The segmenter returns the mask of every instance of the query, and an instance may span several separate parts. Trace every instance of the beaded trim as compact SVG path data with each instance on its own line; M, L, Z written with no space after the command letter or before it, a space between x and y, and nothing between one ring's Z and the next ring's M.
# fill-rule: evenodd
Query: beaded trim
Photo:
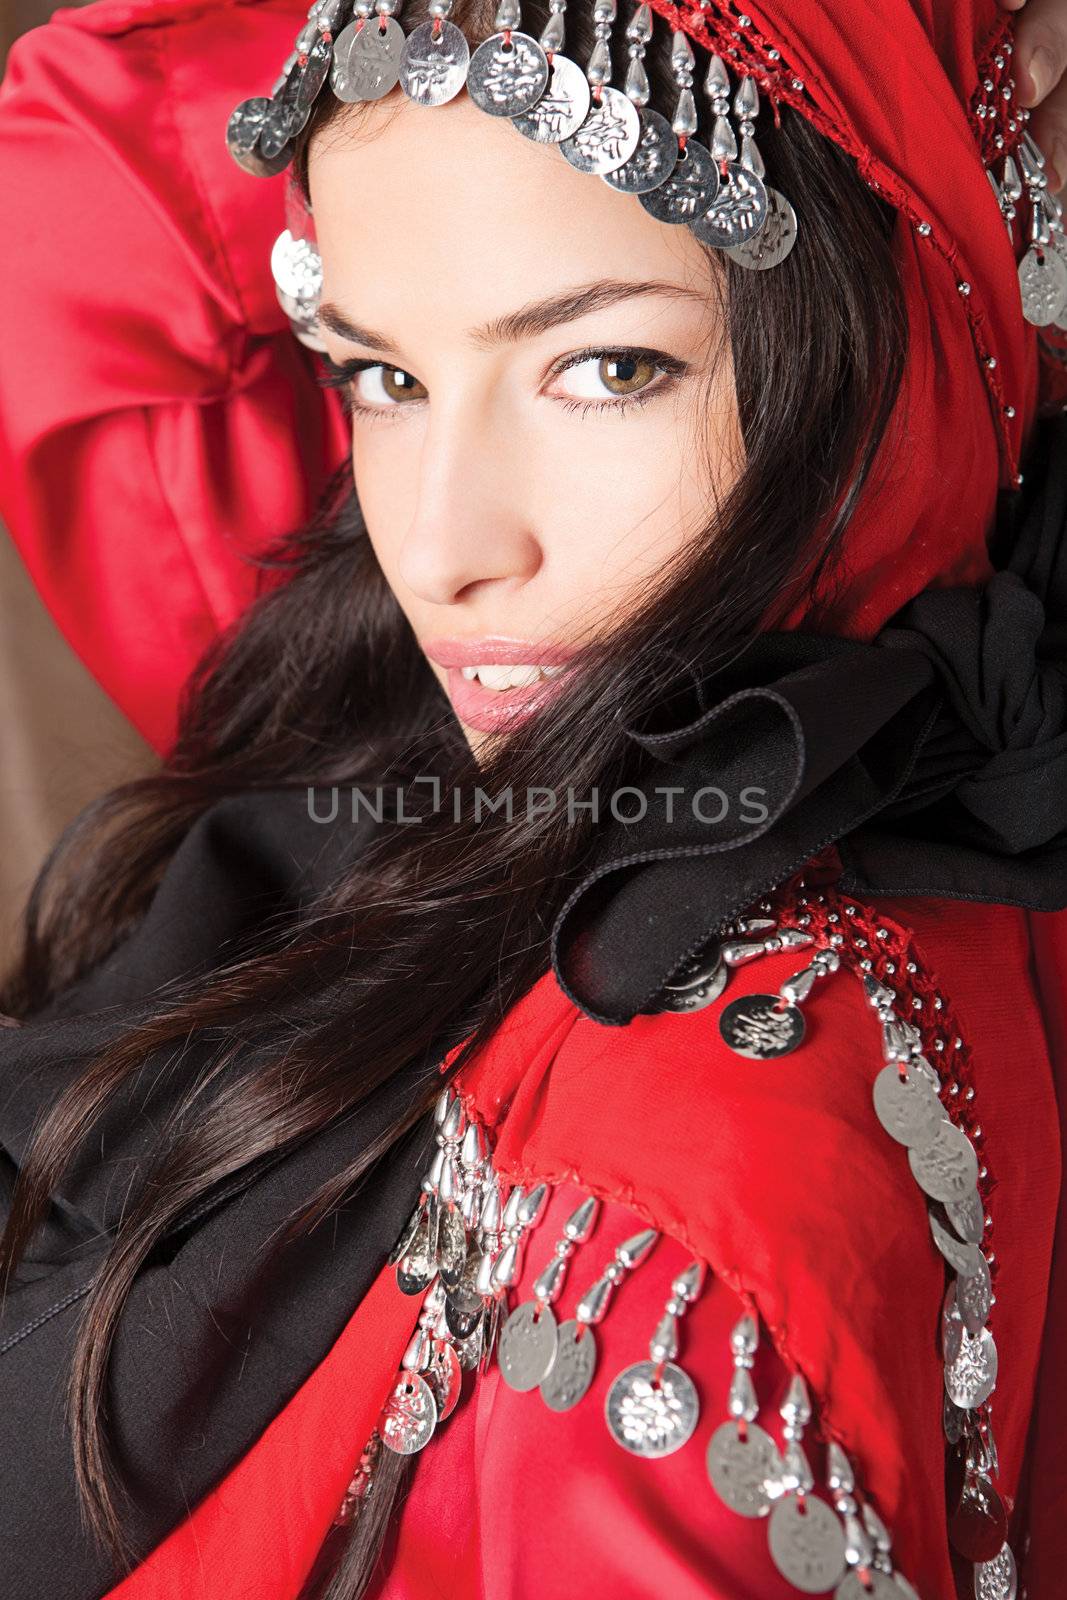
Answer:
M953 1545L972 1565L976 1600L1014 1600L1017 1581L1004 1504L995 1486L998 1464L990 1413L998 1360L988 1322L996 1269L987 1204L993 1185L975 1112L972 1062L952 1009L924 965L908 931L830 888L808 892L799 878L762 901L674 976L661 1009L699 1011L719 998L733 968L785 948L806 952L807 962L775 995L744 995L720 1011L719 1029L729 1048L758 1060L793 1052L804 1038L803 1008L821 981L844 969L860 980L881 1032L884 1064L873 1085L874 1111L929 1200L932 1240L951 1270L940 1322L945 1371L944 1423L957 1497L948 1522ZM509 1187L492 1166L489 1136L452 1087L437 1104L437 1148L416 1209L391 1255L401 1292L424 1297L417 1325L399 1374L335 1519L349 1522L372 1489L381 1448L412 1455L425 1447L460 1399L464 1370L487 1371L495 1355L504 1381L516 1391L537 1390L550 1410L568 1410L586 1395L597 1363L595 1331L623 1277L641 1268L660 1236L647 1226L619 1245L580 1299L573 1319L558 1326L552 1308L595 1228L598 1198L591 1194L567 1220L532 1287L533 1299L509 1309L508 1292L519 1279L525 1241L544 1213L549 1185L532 1179ZM791 1377L779 1404L782 1444L764 1427L750 1372L762 1327L754 1301L742 1292L739 1319L730 1338L734 1375L706 1460L712 1489L739 1516L767 1519L769 1556L779 1572L801 1592L834 1591L835 1600L902 1600L916 1592L893 1564L891 1535L862 1489L841 1443L827 1429L826 1481L819 1496L802 1440L816 1410L806 1380L772 1333ZM649 1461L671 1454L692 1438L700 1411L695 1387L678 1361L682 1319L703 1285L707 1264L697 1259L672 1282L663 1315L651 1333L648 1360L634 1362L613 1379L606 1409L607 1426L620 1446Z

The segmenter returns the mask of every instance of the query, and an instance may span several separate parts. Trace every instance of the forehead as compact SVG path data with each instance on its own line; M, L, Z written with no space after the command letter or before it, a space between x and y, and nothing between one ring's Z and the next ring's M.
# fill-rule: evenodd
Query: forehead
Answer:
M309 184L325 278L324 294L378 327L408 326L421 317L441 325L474 326L523 304L596 279L664 280L698 289L708 286L711 270L705 253L684 227L668 227L649 216L635 197L618 193L597 177L579 173L556 150L525 139L503 119L487 116L464 93L443 107L424 108L397 96L347 112L314 139L309 154Z

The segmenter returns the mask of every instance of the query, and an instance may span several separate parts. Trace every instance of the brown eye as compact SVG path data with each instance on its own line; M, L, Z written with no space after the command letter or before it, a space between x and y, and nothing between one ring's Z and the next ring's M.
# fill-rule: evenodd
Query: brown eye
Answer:
M357 374L352 384L353 396L356 405L365 410L392 410L410 402L423 400L428 395L425 386L407 371L382 365L375 365L364 369Z
M640 391L653 381L659 369L653 361L638 355L602 357L599 362L597 376L611 394L621 396L633 394Z

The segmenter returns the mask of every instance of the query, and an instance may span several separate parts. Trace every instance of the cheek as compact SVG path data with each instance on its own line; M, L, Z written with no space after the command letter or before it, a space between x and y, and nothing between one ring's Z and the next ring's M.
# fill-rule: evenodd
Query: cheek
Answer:
M371 543L387 579L393 584L399 548L405 531L410 525L417 501L417 475L412 466L412 434L407 424L385 424L372 429L356 428L353 433L353 475L360 506Z

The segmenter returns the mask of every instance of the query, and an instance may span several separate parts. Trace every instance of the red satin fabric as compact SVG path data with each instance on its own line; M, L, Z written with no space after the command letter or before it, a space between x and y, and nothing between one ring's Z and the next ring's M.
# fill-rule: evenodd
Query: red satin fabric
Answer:
M607 1259L607 1249L641 1220L671 1236L620 1291L598 1335L602 1356L593 1390L571 1413L550 1415L537 1395L513 1395L493 1375L480 1384L420 1460L375 1600L569 1600L580 1581L594 1593L710 1600L779 1600L764 1527L723 1512L702 1474L707 1436L725 1414L729 1330L747 1293L755 1300L773 1339L756 1375L765 1406L782 1400L783 1367L800 1368L820 1400L824 1424L852 1455L860 1480L894 1535L895 1560L927 1600L954 1600L944 1509L941 1366L935 1334L944 1276L904 1151L892 1145L871 1113L870 1086L881 1062L877 1028L855 977L838 973L810 1002L807 1045L778 1064L741 1062L719 1039L716 1006L696 1015L643 1017L609 1033L581 1016L548 974L518 1004L461 1079L473 1107L497 1132L495 1163L510 1177L556 1180L564 1189L527 1250L520 1296L543 1264L577 1185L610 1203L595 1241L577 1256L560 1308L566 1316ZM879 922L907 924L973 1048L975 1105L996 1184L989 1203L999 1267L993 1323L1001 1358L994 1410L1004 1492L1017 1493L1033 1397L1061 1167L1053 1076L1035 999L1025 914L1011 909L918 899L878 905ZM357 1428L386 1396L418 1309L386 1270L375 1290L375 1339L358 1335L366 1301L337 1345L231 1476L112 1595L114 1600L294 1600L367 1436ZM686 1320L682 1358L704 1401L698 1438L664 1462L634 1462L605 1433L605 1388L623 1366L644 1356L673 1268L695 1254L709 1261L715 1279ZM736 971L728 995L776 989L797 963L787 952ZM1048 1558L1065 1556L1062 1531L1047 1545ZM1055 1589L1031 1585L1032 1600L1053 1600Z

